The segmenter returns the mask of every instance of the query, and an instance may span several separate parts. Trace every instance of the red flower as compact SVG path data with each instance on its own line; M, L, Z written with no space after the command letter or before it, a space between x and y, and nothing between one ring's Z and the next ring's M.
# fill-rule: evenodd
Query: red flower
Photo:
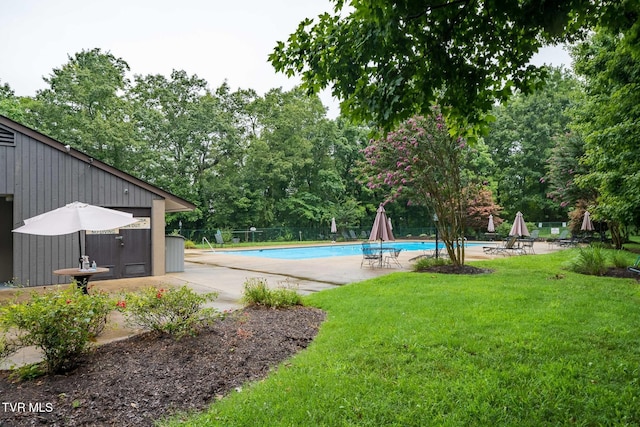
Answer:
M72 301L69 299L67 299L66 302L66 304L70 304Z
M126 308L126 301L122 300L121 300L117 302L116 306L122 308Z

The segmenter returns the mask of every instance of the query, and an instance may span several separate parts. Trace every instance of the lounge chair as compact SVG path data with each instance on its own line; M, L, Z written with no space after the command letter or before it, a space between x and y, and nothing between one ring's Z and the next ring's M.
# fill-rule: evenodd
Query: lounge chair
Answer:
M349 235L352 240L358 240L358 238L354 231L355 230L349 230Z
M632 266L628 267L628 270L632 272L634 272L640 274L640 255L636 260Z
M224 240L222 235L218 233L214 234L216 245L220 245L220 247L223 247L224 245Z
M348 233L346 231L342 231L341 233L342 235L346 242L347 241L352 240Z
M365 262L368 263L369 267L373 267L377 265L380 266L382 265L382 253L380 249L381 248L373 247L368 243L362 243L362 249L363 257L360 265L361 269Z
M523 250L515 246L518 236L510 236L509 238L503 241L502 245L491 246L487 246L483 247L483 252L490 254L502 254L506 255L510 251L519 252L520 254Z
M534 240L538 239L540 230L538 229L534 229L536 230L531 231L529 238Z
M548 242L549 245L557 244L559 245L562 241L566 240L569 234L569 230L563 230L559 236L557 238L553 239L549 239Z

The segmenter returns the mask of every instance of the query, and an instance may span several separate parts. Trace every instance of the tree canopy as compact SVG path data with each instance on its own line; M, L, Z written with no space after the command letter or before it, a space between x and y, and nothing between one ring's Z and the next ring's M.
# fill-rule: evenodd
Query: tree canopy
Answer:
M541 0L459 0L431 1L335 0L334 13L321 14L316 20L304 19L286 42L279 41L269 58L275 69L290 75L301 75L304 89L313 92L331 86L333 95L341 100L341 113L356 119L371 120L387 128L415 114L427 114L434 102L444 107L458 125L482 123L482 113L490 110L493 104L508 99L514 89L528 94L543 75L545 71L528 63L541 46L575 39L602 16L616 16L609 10L620 2L612 0L573 0L563 1Z

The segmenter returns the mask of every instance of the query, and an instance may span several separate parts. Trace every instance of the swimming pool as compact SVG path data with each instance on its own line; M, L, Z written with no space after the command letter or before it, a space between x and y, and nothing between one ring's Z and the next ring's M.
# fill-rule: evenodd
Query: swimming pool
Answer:
M333 244L324 246L315 246L279 248L273 248L253 250L243 250L233 251L215 250L219 254L242 255L246 256L295 260L332 257L362 255L361 244ZM384 242L383 247L391 247L405 251L431 251L435 249L435 242ZM371 242L372 247L380 243ZM439 243L439 248L443 248L443 243Z

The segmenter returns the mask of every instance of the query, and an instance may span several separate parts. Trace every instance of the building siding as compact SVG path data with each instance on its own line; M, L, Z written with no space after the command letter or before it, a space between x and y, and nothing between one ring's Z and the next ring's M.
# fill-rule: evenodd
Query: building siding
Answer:
M14 194L14 229L23 224L23 220L75 201L111 208L152 208L153 200L159 197L149 191L73 157L21 133L17 133L15 147L0 146L0 165L14 164L12 177L8 172L0 172L6 191L1 191L3 183L0 183L0 193ZM67 283L69 278L54 275L52 270L75 266L80 255L78 245L78 233L62 236L34 236L13 232L14 254L14 274L18 283L34 286L44 284ZM10 149L14 150L15 156L11 156ZM11 161L10 157L14 157L15 161Z

